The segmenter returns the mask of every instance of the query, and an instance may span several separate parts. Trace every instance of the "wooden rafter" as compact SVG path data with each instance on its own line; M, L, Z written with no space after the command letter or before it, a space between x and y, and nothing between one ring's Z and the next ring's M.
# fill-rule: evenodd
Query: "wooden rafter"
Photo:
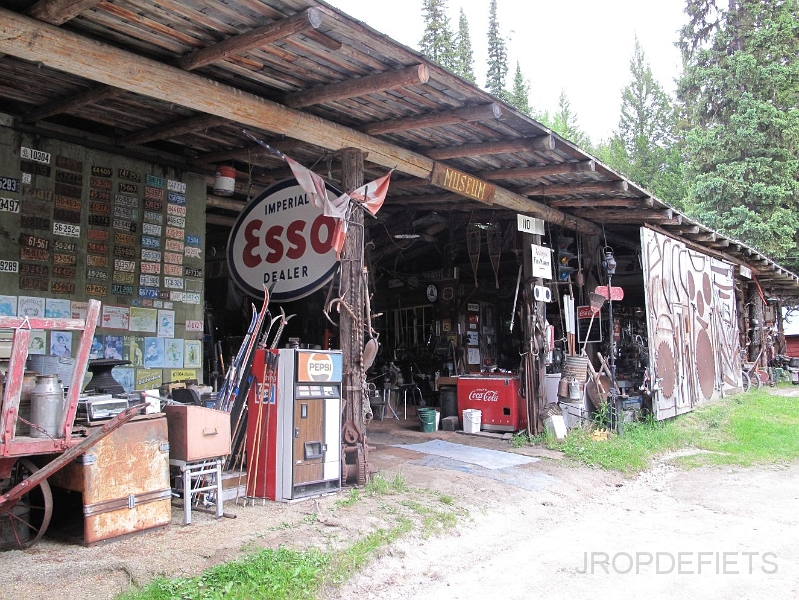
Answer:
M501 180L532 177L535 178L573 173L592 172L596 172L596 164L594 160L571 162L545 165L533 167L519 168L499 169L491 171L483 171L478 174L481 178L494 181Z
M214 164L229 160L240 159L245 161L252 156L269 157L271 162L284 163L281 159L271 154L259 144L252 144L247 146L239 148L232 148L204 154L198 157L194 162L201 164ZM294 140L283 140L268 144L277 150L285 153L289 153L293 150L299 148L307 148L309 144Z
M222 226L228 228L232 228L236 221L238 217L232 217L213 214L206 213L205 218L206 224Z
M156 140L162 140L180 136L185 134L212 128L228 123L227 119L205 114L203 115L191 117L174 122L151 128L132 134L118 138L117 145L127 147L139 145Z
M547 185L542 185L526 187L519 189L518 193L527 196L546 196L569 195L607 193L626 193L629 188L627 181L623 180L603 182L592 182L581 184L567 185L569 184Z
M193 70L220 61L225 60L228 56L243 53L254 48L259 48L286 38L294 34L311 29L316 29L321 25L323 18L322 13L315 8L311 7L299 13L229 38L211 46L196 50L178 59L175 63L184 70Z
M429 149L424 153L433 160L442 160L490 154L499 154L521 152L551 151L555 149L556 144L554 136L545 135L538 137L496 141L472 144L466 144L453 147Z
M592 214L592 218L605 223L625 223L650 222L662 222L666 221L674 223L678 223L681 219L681 215L675 214L672 209L658 210L634 209L605 209Z
M649 208L653 207L653 202L651 198L578 198L574 199L567 199L553 200L547 203L549 206L557 208L594 208L599 210L603 210L607 208Z
M502 115L502 107L497 103L466 107L400 119L369 124L361 128L363 132L373 135L432 127L468 122L485 121L493 119L499 119Z
M100 3L101 0L39 0L28 12L29 15L39 20L58 26L72 19L82 12Z
M90 89L75 95L46 104L26 113L22 117L23 122L33 122L41 120L57 114L67 113L83 106L100 102L107 99L122 95L126 92L119 88L103 85Z
M292 108L299 108L386 91L393 89L426 83L430 77L426 65L420 64L408 68L371 75L288 94L284 100L285 104Z

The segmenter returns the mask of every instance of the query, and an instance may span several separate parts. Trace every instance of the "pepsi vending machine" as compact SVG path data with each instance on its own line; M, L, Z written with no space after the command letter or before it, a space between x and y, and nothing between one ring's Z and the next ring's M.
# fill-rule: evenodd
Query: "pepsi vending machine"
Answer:
M252 369L256 385L251 385L248 399L247 444L247 473L246 496L253 498L267 498L278 501L287 501L341 489L341 407L342 355L340 351L325 351L290 349L257 350Z

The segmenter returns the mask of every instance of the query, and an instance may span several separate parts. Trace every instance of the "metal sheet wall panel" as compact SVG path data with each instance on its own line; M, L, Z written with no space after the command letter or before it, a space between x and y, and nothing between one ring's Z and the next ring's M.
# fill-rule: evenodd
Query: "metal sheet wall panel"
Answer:
M734 286L734 271L731 265L689 248L681 242L643 227L641 233L649 345L653 378L656 383L653 402L656 418L660 420L690 411L695 406L739 390L741 385L741 360Z

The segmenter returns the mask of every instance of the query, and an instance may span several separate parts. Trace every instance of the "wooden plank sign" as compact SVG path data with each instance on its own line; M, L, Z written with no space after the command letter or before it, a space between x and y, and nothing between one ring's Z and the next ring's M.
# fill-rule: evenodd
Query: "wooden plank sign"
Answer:
M442 163L436 162L433 168L430 180L432 184L454 192L458 194L486 204L493 204L496 190L495 186L473 176L454 169Z

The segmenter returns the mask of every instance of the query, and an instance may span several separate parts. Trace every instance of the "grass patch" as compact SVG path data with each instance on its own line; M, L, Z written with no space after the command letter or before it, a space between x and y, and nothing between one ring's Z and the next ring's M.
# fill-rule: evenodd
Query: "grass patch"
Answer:
M679 460L683 466L694 466L708 464L733 464L745 466L761 463L789 461L799 458L799 403L794 398L774 395L765 390L754 390L747 393L720 400L673 419L658 422L651 419L637 423L625 424L623 436L612 435L608 440L594 440L588 431L572 430L563 442L544 441L548 447L561 450L569 457L582 463L625 473L632 473L647 469L654 455L690 447L709 452Z
M351 488L346 499L338 500L335 501L335 507L343 507L352 506L360 500L360 494L359 490L355 488Z
M379 529L370 533L362 539L343 551L335 554L331 561L325 577L331 584L340 585L357 572L384 547L394 542L413 528L411 521L403 518L399 520L398 525L390 529Z
M322 578L330 562L329 558L321 552L313 551L299 552L286 549L267 549L234 561L209 569L199 576L167 580L159 578L140 590L128 592L119 596L119 600L214 600L223 598L227 600L294 599L312 599L322 583Z

